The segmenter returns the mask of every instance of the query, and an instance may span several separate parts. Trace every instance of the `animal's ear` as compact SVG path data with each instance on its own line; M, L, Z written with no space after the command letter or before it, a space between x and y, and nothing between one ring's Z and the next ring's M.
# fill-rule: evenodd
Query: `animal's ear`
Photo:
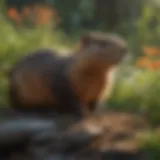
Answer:
M81 37L76 45L76 47L75 47L78 54L79 52L80 51L86 48L90 45L92 40L90 36L91 35L85 35Z

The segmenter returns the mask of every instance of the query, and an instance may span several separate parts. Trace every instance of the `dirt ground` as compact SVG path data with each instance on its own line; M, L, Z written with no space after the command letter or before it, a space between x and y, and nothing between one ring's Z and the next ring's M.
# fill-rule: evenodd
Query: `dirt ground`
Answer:
M108 111L104 113L98 113L91 116L83 119L79 121L74 117L70 115L71 116L61 116L49 119L55 124L53 128L49 128L48 132L40 138L40 141L46 138L48 140L46 141L47 145L44 149L46 150L47 148L52 150L52 159L60 160L58 159L65 160L118 160L147 160L146 155L140 151L137 141L137 135L140 133L146 132L150 127L147 122L145 118L140 115L131 113L119 112L114 112ZM52 142L52 134L56 135L52 144ZM15 126L19 127L19 120L15 124ZM48 148L48 142L51 142L51 148ZM15 133L12 139L17 138ZM23 114L20 119L25 119ZM16 158L11 159L13 160L18 160L16 154ZM41 131L37 133L37 135L41 135ZM27 125L30 122L26 121ZM17 117L17 115L14 116Z
M137 134L145 132L148 130L149 126L147 122L142 116L131 113L119 112L108 112L101 114L92 116L83 120L79 123L75 124L71 127L71 132L83 131L81 130L86 131L92 135L96 136L91 140L89 144L82 149L76 153L76 155L78 154L75 159L88 159L86 160L92 159L99 160L103 159L116 160L118 159L123 160L133 159L134 160L144 159L145 160L144 155L140 153L137 141ZM80 135L81 140L83 140L83 134Z
M134 150L137 148L135 139L138 133L143 132L145 132L148 128L148 126L146 120L140 116L135 114L120 112L109 112L102 114L91 117L86 119L79 123L76 127L80 129L86 129L88 132L99 135L92 145L92 147L97 148L98 148L103 151L104 150L108 149L127 150Z

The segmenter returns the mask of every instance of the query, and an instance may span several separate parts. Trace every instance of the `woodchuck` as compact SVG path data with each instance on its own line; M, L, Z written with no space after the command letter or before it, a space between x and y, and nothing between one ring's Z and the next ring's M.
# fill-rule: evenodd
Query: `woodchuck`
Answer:
M106 90L110 88L109 78L110 72L113 68L119 64L125 56L127 52L127 45L124 39L119 36L97 32L91 32L81 37L80 42L79 49L72 54L68 56L59 56L54 50L44 49L38 50L24 57L18 61L16 65L10 70L9 79L9 94L11 105L14 109L26 111L46 112L54 111L62 113L72 112L82 115L87 111L91 112L95 110L98 103L104 99L104 94Z

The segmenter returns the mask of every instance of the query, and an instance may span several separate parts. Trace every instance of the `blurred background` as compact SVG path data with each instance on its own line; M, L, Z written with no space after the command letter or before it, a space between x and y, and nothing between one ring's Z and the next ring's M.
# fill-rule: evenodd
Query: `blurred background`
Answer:
M1 0L0 3L0 80L0 105L5 107L8 103L7 94L7 73L10 67L15 63L17 59L29 52L39 48L49 47L50 48L55 48L63 53L66 53L73 49L79 38L82 34L91 31L104 31L117 33L127 39L132 55L132 59L121 66L118 72L115 85L108 101L106 102L109 107L115 110L136 112L143 113L147 116L150 123L154 126L160 126L160 65L160 0L88 0L9 0ZM151 135L149 133L149 143L153 147L160 148L160 129L157 134ZM154 136L151 139L150 136Z

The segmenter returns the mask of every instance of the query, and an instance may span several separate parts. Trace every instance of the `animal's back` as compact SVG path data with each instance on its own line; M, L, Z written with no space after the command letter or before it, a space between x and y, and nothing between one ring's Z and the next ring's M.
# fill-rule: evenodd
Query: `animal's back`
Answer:
M17 62L13 68L12 67L11 74L15 74L15 73L25 69L36 70L44 69L44 67L49 66L51 64L58 58L56 54L54 54L54 51L47 49L43 49L45 50L39 50L29 54L25 56Z
M55 55L53 51L49 50L40 50L42 51L37 51L32 54L28 55L22 59L15 65L11 71L10 76L10 96L13 107L16 107L20 105L29 107L33 107L34 105L41 104L41 105L46 104L54 104L55 102L54 96L52 90L51 92L50 83L50 77L52 73L56 69L57 65L57 62L59 58L57 55Z

